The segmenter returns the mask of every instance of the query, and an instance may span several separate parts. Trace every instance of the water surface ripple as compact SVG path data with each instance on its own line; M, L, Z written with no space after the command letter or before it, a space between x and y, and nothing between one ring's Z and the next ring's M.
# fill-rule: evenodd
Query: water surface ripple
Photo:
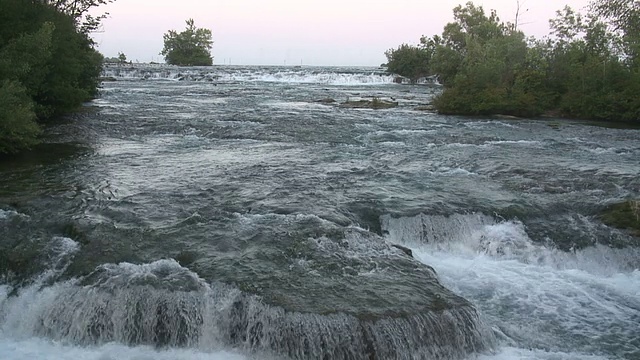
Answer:
M196 69L123 67L106 69L117 81L104 83L100 97L89 104L85 113L51 126L45 146L0 165L0 352L10 359L25 356L15 344L30 342L43 354L76 351L89 359L109 346L130 345L136 348L114 348L124 358L153 353L155 357L198 359L202 356L274 358L463 358L474 352L487 359L632 359L640 357L640 240L601 223L596 214L610 203L640 196L640 130L601 127L566 120L506 120L444 116L414 109L430 102L439 86L395 84L381 69L333 68L217 67ZM339 102L374 97L396 101L399 107L383 110L340 108ZM53 339L70 348L50 347L40 339ZM393 244L413 249L412 258Z

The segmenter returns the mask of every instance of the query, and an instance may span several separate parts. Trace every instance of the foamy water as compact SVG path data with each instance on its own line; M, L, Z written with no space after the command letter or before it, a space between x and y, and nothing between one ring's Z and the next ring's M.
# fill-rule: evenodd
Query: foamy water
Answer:
M458 215L450 217L387 219L390 240L411 246L415 257L426 264L433 266L443 284L473 302L501 341L502 345L495 354L483 354L480 359L592 359L633 358L640 354L640 270L628 264L639 256L631 250L616 250L602 245L571 253L552 250L532 242L521 222L514 221L496 222L482 215ZM423 224L440 224L441 231L425 241L416 236L416 222Z
M0 358L4 360L24 360L28 359L49 360L241 360L250 358L240 354L224 350L205 352L188 349L156 349L148 346L128 347L117 344L109 344L93 347L83 347L68 345L62 343L35 338L20 340L14 340L0 336Z
M215 82L240 82L255 83L259 82L301 84L320 84L345 86L364 85L380 85L393 83L396 76L374 69L367 71L358 70L351 72L336 72L328 68L307 67L303 68L281 67L265 67L258 70L254 69L249 70L241 67L214 67L195 69L166 66L160 68L123 66L125 67L108 67L104 70L103 75L123 80L137 80L141 79L152 80Z

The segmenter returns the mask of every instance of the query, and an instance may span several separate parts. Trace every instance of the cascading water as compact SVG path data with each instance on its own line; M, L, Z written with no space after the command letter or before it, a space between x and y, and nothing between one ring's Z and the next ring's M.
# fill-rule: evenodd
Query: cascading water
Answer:
M166 80L228 83L229 82L270 82L296 84L320 84L349 86L390 84L397 78L379 69L361 69L357 68L345 70L344 72L336 72L334 68L312 67L299 68L283 67L265 67L261 68L249 67L210 67L203 71L202 68L159 67L153 68L149 67L145 68L131 67L125 65L107 67L104 72L104 76L122 80Z
M402 218L383 217L383 229L388 232L388 239L411 247L416 258L435 268L444 284L463 296L473 299L481 312L493 326L494 332L508 347L496 358L540 358L544 359L567 358L580 359L585 358L606 359L612 354L631 359L640 356L640 340L638 333L640 318L640 251L636 249L615 249L601 245L568 253L534 243L528 235L522 222L501 220L480 214L459 214L448 216L431 216L422 214L414 217Z
M275 354L286 354L293 358L368 358L369 354L377 358L399 358L412 357L412 353L435 358L458 358L468 351L483 348L477 335L463 330L472 327L477 320L474 309L458 311L443 311L437 314L416 315L407 319L389 319L378 321L365 321L343 314L325 315L290 313L265 305L257 298L245 295L236 289L221 284L210 286L172 260L163 260L146 265L121 264L104 266L81 281L67 281L42 289L40 284L30 286L9 297L5 290L0 303L3 333L9 333L21 340L35 336L47 338L67 344L99 345L113 342L128 345L150 345L162 347L187 347L207 351L229 344L255 351L260 350Z
M463 300L438 288L438 283L424 284L437 294L435 302L425 304L423 310L414 312L408 307L401 313L386 304L384 311L396 311L390 314L376 314L373 307L364 312L312 313L288 310L284 307L265 304L261 297L246 294L235 287L216 282L210 283L172 259L137 265L128 263L101 265L87 275L64 281L59 279L81 245L67 238L54 238L48 254L52 260L50 269L28 286L12 290L5 285L0 300L0 331L17 339L46 338L64 344L92 346L116 343L131 346L149 345L161 348L183 347L209 351L228 346L269 356L285 356L295 359L318 358L346 359L427 358L459 359L470 353L491 347L493 337L480 321L474 308ZM353 258L350 264L356 272L360 261L375 261L380 256L412 260L399 250L375 239L367 238L364 230L355 229L339 244L325 237L313 241L320 253L305 252L319 263L320 257L334 254ZM378 263L365 274L351 275L371 279L376 278ZM433 271L426 267L426 273L432 277ZM328 259L321 266L332 265ZM310 260L304 267L314 266ZM325 271L316 267L314 272Z

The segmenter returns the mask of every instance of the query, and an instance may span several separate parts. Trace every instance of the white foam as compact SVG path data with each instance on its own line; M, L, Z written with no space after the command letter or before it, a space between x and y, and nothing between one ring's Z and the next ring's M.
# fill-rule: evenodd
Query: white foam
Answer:
M14 212L0 209L0 220L8 219Z
M80 244L72 239L65 237L54 237L52 240L52 244L53 248L58 254L62 255L66 255L74 253L79 250Z
M542 142L538 141L522 140L498 140L494 141L486 141L482 144L464 143L450 143L445 145L446 147L451 148L465 148L470 147L487 148L495 146L506 145L536 146L541 146Z
M527 264L551 267L556 270L578 270L598 276L610 276L620 273L629 273L639 264L640 250L635 248L617 249L602 245L596 245L572 252L566 252L534 243L527 234L525 225L518 220L500 221L482 214L455 214L450 216L430 215L422 214L414 217L394 218L387 216L382 216L382 226L388 233L390 241L464 257L468 258L483 256L497 260L514 260ZM588 218L583 218L584 222L588 224Z
M539 141L523 140L501 140L499 141L487 141L486 144L497 145L504 145L502 144L511 145L539 145L543 144Z
M379 142L376 144L380 146L397 147L403 147L407 145L403 142L391 141L384 141L383 142Z
M628 153L629 152L622 151L618 151L618 149L612 147L608 148L596 147L598 148L586 148L587 151L594 154L598 155L611 154L616 154L623 155Z
M327 69L282 69L274 68L270 69L264 68L227 69L205 68L201 69L151 68L127 68L108 68L104 70L103 75L123 80L139 79L176 81L180 80L212 82L265 82L299 84L317 84L351 86L356 85L371 85L392 84L395 76L380 72L340 72Z
M326 105L321 104L317 103L301 102L277 102L274 101L263 103L263 105L274 108L284 109L291 110L305 110L327 111L331 111L331 108Z
M373 73L367 74L334 73L330 72L315 73L301 72L277 72L279 73L231 74L227 76L221 76L218 80L227 81L250 82L277 82L297 84L305 83L349 86L356 85L377 85L393 83L394 76L390 75L382 75Z
M245 356L231 351L220 350L208 352L204 352L190 349L173 349L160 350L145 346L131 347L115 344L109 344L93 347L79 347L35 338L22 340L16 340L0 338L0 359L7 360L23 360L27 359L48 360L238 360L249 359Z
M417 217L400 219L383 218L383 229L387 230L391 241L403 243L411 247L416 258L434 268L443 284L473 302L483 314L489 324L503 335L503 348L500 353L481 359L601 359L588 354L601 354L604 348L614 348L617 353L638 354L640 350L636 341L640 312L640 270L634 269L639 253L633 249L614 249L604 246L596 246L569 253L546 248L531 241L523 224L517 221L498 221L480 214L443 217L422 215Z
M640 321L640 250L635 248L617 249L599 245L572 252L566 252L548 248L532 241L527 234L526 227L520 221L502 221L480 214L457 215L448 216L421 215L396 219L386 216L382 217L382 228L388 232L387 238L391 241L409 246L417 259L434 268L443 284L474 303L492 327L501 335L503 348L498 354L482 356L481 359L600 359L605 349L612 349L617 354L639 354L640 350L637 340L638 321Z
M637 334L638 309L640 305L640 277L637 271L632 273L621 273L611 276L597 276L581 270L558 270L552 266L527 264L517 260L500 260L481 254L471 257L464 257L444 252L435 252L422 248L414 249L414 257L435 268L443 284L474 303L488 320L489 324L504 333L508 344L530 348L558 350L567 348L576 351L599 351L606 339L598 343L596 339L613 338L615 346L630 351L639 351L630 342ZM593 338L593 344L585 343Z
M465 126L470 127L482 128L489 127L493 127L496 125L498 125L510 128L520 128L519 126L501 121L491 120L492 121L488 121L470 122L465 124Z
M476 360L607 360L607 357L575 353L555 352L531 349L523 349L511 347L505 347L495 354L485 354L478 356Z
M4 210L0 209L0 220L7 220L13 217L19 216L23 217L27 217L29 216L20 213L13 210Z
M482 144L464 143L449 143L444 145L445 147L450 148L467 148L471 147L486 148L490 146L490 144L486 143Z
M478 175L475 173L462 168L460 168L440 167L435 173L443 175L461 175L465 176L474 175Z
M416 135L431 134L436 132L436 130L416 129L403 129L399 130L393 130L388 133L392 133L400 135Z

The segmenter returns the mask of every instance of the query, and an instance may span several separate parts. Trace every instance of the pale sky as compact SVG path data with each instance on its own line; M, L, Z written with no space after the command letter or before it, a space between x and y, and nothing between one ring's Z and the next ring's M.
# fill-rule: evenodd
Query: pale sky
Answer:
M93 35L100 51L109 58L123 51L129 60L143 62L164 62L163 57L159 54L163 46L163 34L171 29L182 31L188 18L194 18L196 26L212 29L214 43L212 51L215 64L252 65L377 65L386 62L384 51L404 43L417 44L421 35L441 34L444 25L452 20L452 9L467 0L321 0L117 0L113 3L99 8L93 13L109 12L111 16L103 21L103 31ZM556 10L568 5L576 9L584 8L590 0L520 0L521 6L520 27L526 34L540 37L548 33L548 20L554 16ZM474 4L483 6L486 13L495 8L502 21L514 21L517 0L476 0Z

